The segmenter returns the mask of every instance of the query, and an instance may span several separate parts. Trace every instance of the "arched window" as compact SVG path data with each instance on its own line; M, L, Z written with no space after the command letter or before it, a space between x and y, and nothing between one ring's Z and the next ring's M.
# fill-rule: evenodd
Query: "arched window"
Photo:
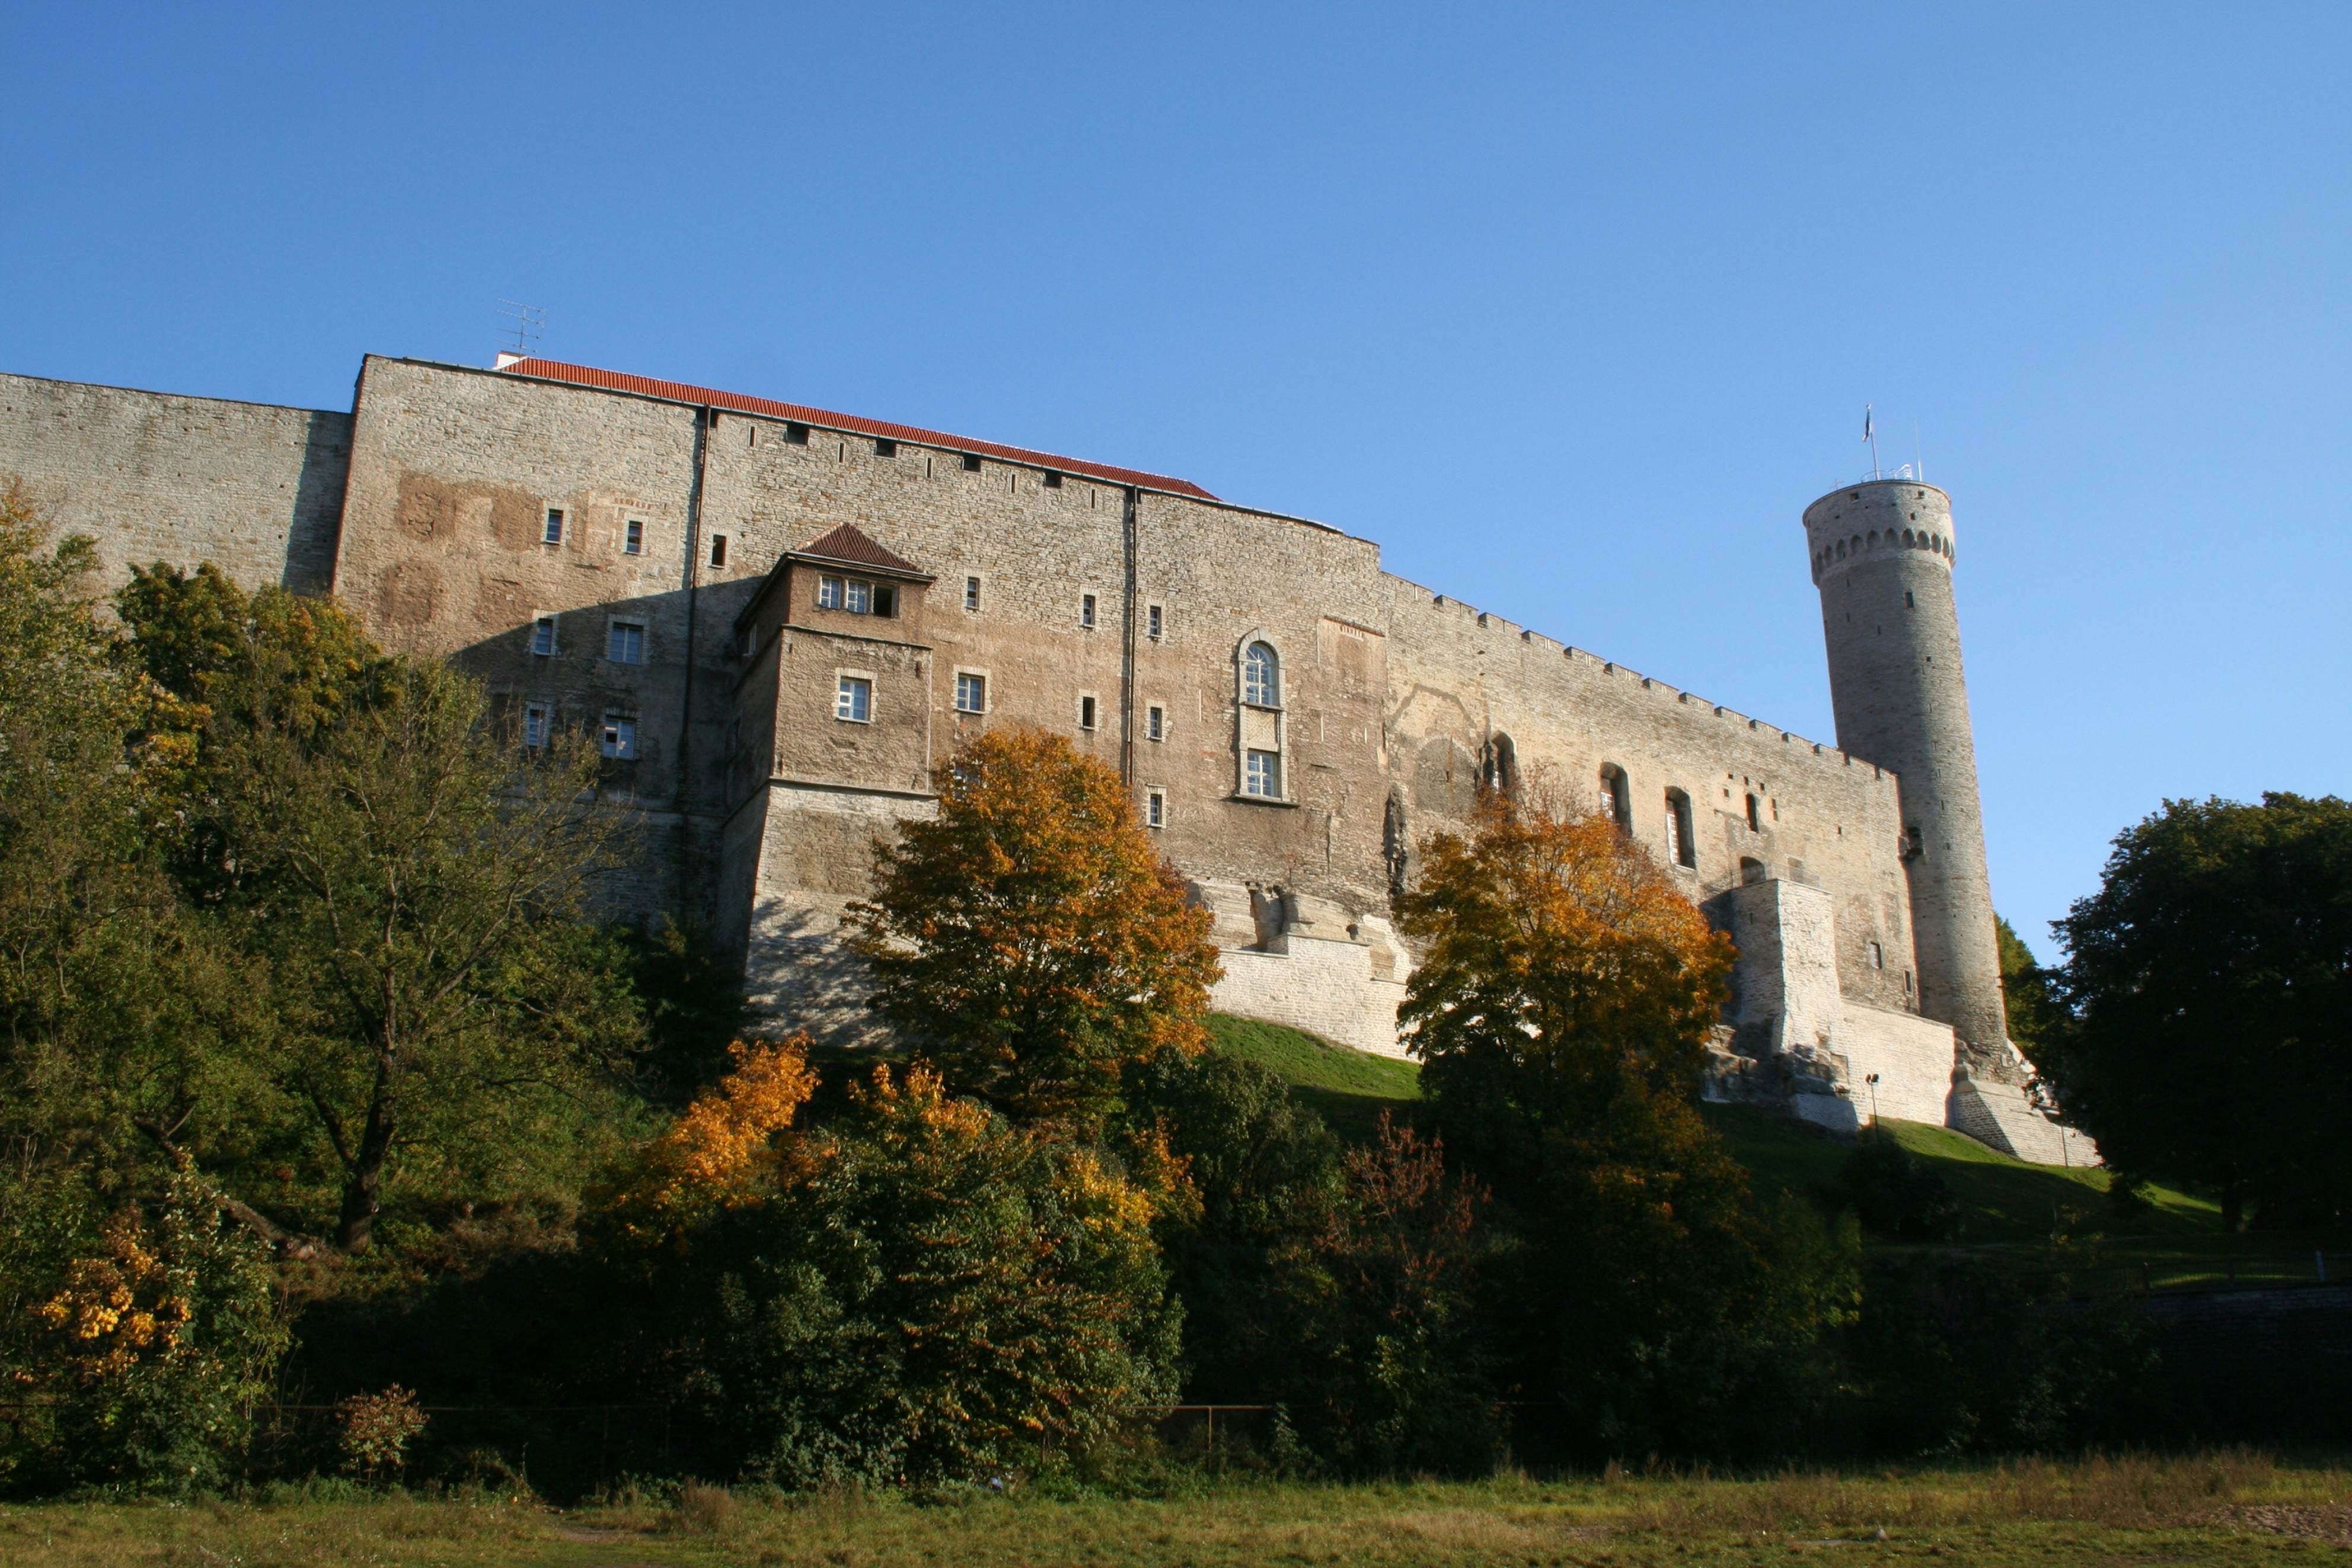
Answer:
M1742 857L1739 862L1740 882L1743 886L1760 883L1766 880L1766 868L1761 861L1751 857Z
M1696 868L1696 852L1690 800L1686 793L1676 788L1665 791L1665 820L1668 857L1672 863L1686 868Z
M1631 833L1633 826L1630 781L1624 770L1615 763L1602 765L1600 777L1602 806L1620 830Z
M1750 831L1762 831L1759 799L1754 793L1748 793L1745 798L1746 819Z
M1481 765L1481 783L1484 789L1507 795L1515 790L1517 781L1515 744L1507 735L1498 733L1489 737L1484 749Z
M1244 652L1243 700L1249 705L1271 708L1280 706L1278 662L1273 647L1263 642L1254 642Z

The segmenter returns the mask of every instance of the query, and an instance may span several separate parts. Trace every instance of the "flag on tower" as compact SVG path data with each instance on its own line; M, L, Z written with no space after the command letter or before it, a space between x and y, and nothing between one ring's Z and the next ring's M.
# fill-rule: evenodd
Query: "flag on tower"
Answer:
M1863 434L1864 441L1868 442L1873 438L1874 431L1872 406L1866 404L1864 428Z

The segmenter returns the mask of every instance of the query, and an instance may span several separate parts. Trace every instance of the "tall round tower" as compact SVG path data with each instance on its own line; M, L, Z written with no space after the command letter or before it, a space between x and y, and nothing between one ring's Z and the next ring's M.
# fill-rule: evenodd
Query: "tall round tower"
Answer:
M1967 1061L1979 1071L2005 1068L2010 1061L1972 736L1952 579L1955 549L1949 499L1942 489L1913 479L1875 479L1843 486L1809 506L1803 518L1822 602L1839 746L1853 755L1897 771L1921 1012L1953 1026Z

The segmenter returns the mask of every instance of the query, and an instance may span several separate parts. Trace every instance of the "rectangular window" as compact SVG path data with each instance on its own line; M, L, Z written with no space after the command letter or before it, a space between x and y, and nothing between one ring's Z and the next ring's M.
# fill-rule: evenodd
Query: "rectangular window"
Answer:
M1745 796L1746 820L1750 831L1760 831L1759 802L1758 798L1751 793Z
M979 455L971 454L962 454L961 459L962 471L975 473L982 471L982 460Z
M898 451L898 444L894 440L887 438L877 438L874 444L875 454L877 457L886 458L895 457Z
M956 676L955 706L958 711L973 714L985 712L985 677L977 674L962 673Z
M898 592L894 586L886 584L877 584L873 586L872 613L879 617L895 617Z
M1874 970L1883 970L1883 948L1880 943L1874 941L1867 945L1867 955L1869 967Z
M557 618L551 615L543 615L536 618L531 633L531 651L534 655L553 656L557 651Z
M1162 639L1164 628L1163 608L1156 603L1148 607L1147 619L1147 634L1152 640L1157 641Z
M543 747L548 744L551 726L551 712L547 704L532 703L525 706L523 716L522 739L525 747L536 749Z
M1281 798L1279 754L1268 751L1250 750L1246 756L1245 791L1250 796L1276 799Z
M1063 486L1063 475L1054 471L1046 471L1042 477L1043 486L1048 488L1058 488Z
M600 747L604 757L616 760L635 760L637 755L637 723L634 716L608 713L604 718L600 739Z
M562 542L564 524L564 512L559 508L548 508L545 513L542 538L542 542L547 545L559 545Z
M1097 727L1097 700L1092 695L1080 697L1079 713L1079 725L1082 729L1091 731Z
M1164 791L1157 789L1149 791L1147 795L1146 810L1147 825L1154 830L1166 826L1166 800Z
M1093 594L1084 594L1081 600L1079 622L1082 628L1091 629L1096 625L1097 607L1097 596Z
M617 621L611 623L608 634L608 660L616 664L639 664L645 661L645 628L642 622Z
M966 577L964 589L963 606L967 612L978 612L981 606L981 579L975 576Z
M1165 733L1165 719L1164 709L1157 705L1148 707L1146 731L1148 740L1156 742L1163 739Z
M816 603L819 608L833 609L842 608L845 597L845 580L839 577L821 576L818 580Z
M786 423L784 437L788 444L804 445L808 444L810 433L810 427L804 423Z
M847 580L844 607L852 614L870 614L873 610L873 584L860 580Z
M715 568L722 568L727 565L728 549L728 536L721 534L713 534L711 540L709 558L709 565Z
M629 555L639 555L643 553L644 533L645 525L641 519L628 519L625 524L624 553Z
M1679 865L1683 860L1679 821L1675 800L1669 796L1664 817L1665 838L1669 862Z
M871 722L871 681L865 679L844 675L839 677L836 700L836 716L838 719L858 722Z

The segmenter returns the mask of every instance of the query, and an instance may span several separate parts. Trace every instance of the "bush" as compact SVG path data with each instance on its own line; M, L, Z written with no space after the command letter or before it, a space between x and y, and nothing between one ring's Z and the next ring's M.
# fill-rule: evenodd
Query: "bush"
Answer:
M1959 1199L1940 1173L1910 1153L1893 1136L1875 1127L1864 1131L1827 1192L1833 1205L1853 1210L1866 1230L1887 1239L1920 1242L1955 1239L1962 1231L1964 1214Z

